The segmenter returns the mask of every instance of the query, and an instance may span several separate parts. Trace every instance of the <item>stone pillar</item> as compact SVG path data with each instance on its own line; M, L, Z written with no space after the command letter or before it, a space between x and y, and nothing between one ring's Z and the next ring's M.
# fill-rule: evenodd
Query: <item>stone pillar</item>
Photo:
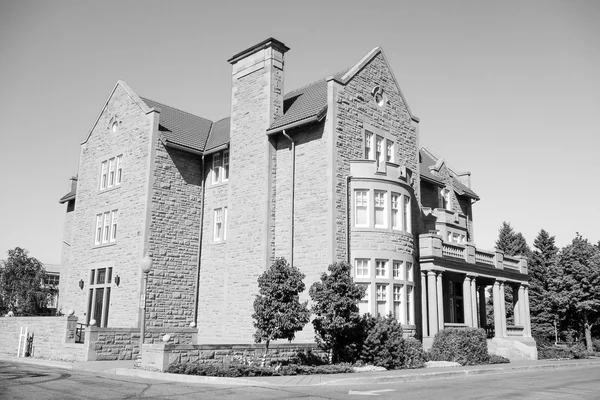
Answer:
M465 276L463 283L463 305L464 323L470 327L475 326L473 325L472 314L473 316L472 309L473 302L471 298L470 276Z
M421 298L422 318L421 316L422 322L422 336L425 337L429 336L428 331L428 324L427 301L427 291L426 282L427 274L424 270L421 273Z
M507 336L506 331L506 315L505 294L505 282L501 281L503 282L500 282L500 301L501 315L502 333L502 337L506 337Z
M433 338L438 331L437 299L436 272L431 270L427 272L428 296L428 306L429 328L429 336Z
M529 301L529 287L525 285L524 290L524 296L523 298L525 315L524 316L524 335L527 337L531 337L531 329Z
M526 314L525 293L525 289L524 285L520 284L519 285L519 316L520 326L521 324L524 328L525 326L526 318ZM523 332L524 336L525 334L525 329Z
M522 298L520 288L521 284L514 284L510 286L512 286L513 298L513 306L514 322L515 326L519 326L523 325L523 321L521 317L522 313L521 311L522 305Z
M479 317L480 327L484 329L488 328L487 327L487 312L485 296L485 291L486 287L482 285L483 286L479 286Z
M493 285L493 299L494 321L494 325L495 337L499 338L503 337L502 322L502 318L501 314L502 312L500 304L500 281L495 281ZM502 292L502 301L504 300Z
M438 329L443 331L444 327L444 315L443 294L442 272L439 271L437 277L437 303L438 325Z
M471 308L472 314L473 327L477 328L478 327L477 314L477 305L476 284L476 278L474 277L470 277L471 289L471 300L472 304Z

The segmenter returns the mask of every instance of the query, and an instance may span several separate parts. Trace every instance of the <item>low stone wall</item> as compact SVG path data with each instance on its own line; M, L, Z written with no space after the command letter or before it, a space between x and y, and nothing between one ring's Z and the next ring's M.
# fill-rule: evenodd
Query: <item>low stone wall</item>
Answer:
M86 341L90 350L90 360L127 360L136 359L139 352L140 336L140 331L136 328L108 328L88 327L86 330ZM191 328L152 328L145 331L145 344L162 343L164 335L168 334L170 338L169 342L177 345L182 344L190 344L194 343L198 330Z
M28 333L33 333L33 347L31 357L73 361L83 361L86 357L86 350L84 345L80 344L75 344L75 332L77 321L77 317L71 316L62 316L58 317L4 317L0 318L0 352L7 354L17 355L17 351L19 346L19 339L21 328L27 327Z
M265 350L265 346L261 344L234 344L212 345L186 345L164 344L145 344L142 356L142 367L166 371L170 365L181 362L188 363L226 363L237 362L246 357L255 357L262 358ZM313 343L306 344L271 344L266 358L266 362L275 362L286 361L295 356L297 352L310 350L314 353L323 356L326 354Z

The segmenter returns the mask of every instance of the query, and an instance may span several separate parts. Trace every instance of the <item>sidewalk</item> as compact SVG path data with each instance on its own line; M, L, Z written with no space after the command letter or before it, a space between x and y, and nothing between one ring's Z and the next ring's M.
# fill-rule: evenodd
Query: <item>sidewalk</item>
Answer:
M503 364L406 370L397 370L374 372L365 372L345 374L256 377L235 378L195 376L155 372L133 368L134 360L114 361L66 362L28 358L18 358L10 355L0 354L0 361L14 362L45 366L110 374L185 383L271 387L330 385L334 386L395 383L431 379L439 379L483 374L506 373L533 370L576 367L588 366L593 367L600 367L600 359L574 360L526 360Z

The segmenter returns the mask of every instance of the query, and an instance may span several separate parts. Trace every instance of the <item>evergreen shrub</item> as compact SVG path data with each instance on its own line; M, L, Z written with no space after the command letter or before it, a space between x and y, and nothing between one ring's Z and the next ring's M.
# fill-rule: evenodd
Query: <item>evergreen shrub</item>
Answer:
M480 328L447 328L436 334L432 347L428 355L429 361L444 361L457 362L463 365L468 365L487 364L489 361L489 356L487 346L486 334L484 330Z

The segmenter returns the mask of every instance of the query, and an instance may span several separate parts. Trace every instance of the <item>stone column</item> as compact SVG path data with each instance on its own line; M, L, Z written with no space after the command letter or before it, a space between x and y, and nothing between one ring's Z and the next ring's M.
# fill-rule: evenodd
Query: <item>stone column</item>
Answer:
M436 271L427 271L428 297L428 306L429 328L429 337L434 337L438 330L437 300Z
M524 290L524 296L523 298L525 315L524 316L524 333L526 337L531 337L531 329L529 301L529 287L525 285Z
M463 282L463 305L464 323L470 327L474 326L472 318L473 313L472 312L472 305L473 303L471 298L470 277L466 275Z
M503 337L502 322L502 318L501 314L502 312L500 304L500 281L495 281L493 285L493 299L494 321L494 325L495 337L499 338ZM502 302L504 299L502 296Z
M526 315L525 292L525 288L524 285L520 284L519 285L518 293L519 297L519 317L520 325L522 325L525 329ZM523 334L525 335L525 330L524 328Z
M426 271L421 271L421 298L422 318L421 316L422 322L422 336L425 337L429 336L428 333L428 324L427 301L427 292L426 281L427 275Z
M479 287L479 317L480 327L486 329L487 327L487 310L485 296L485 291L486 287L482 285L482 286Z
M503 282L500 282L500 301L501 315L502 333L502 337L506 337L507 336L506 331L506 315L505 294L505 282L501 281Z
M470 277L471 279L471 298L472 304L471 308L472 314L473 327L477 328L478 327L477 314L477 305L476 284L476 278L474 277Z
M444 327L444 317L443 292L442 273L443 272L439 271L437 277L437 303L438 325L438 329L443 331Z
M517 283L518 284L512 284L513 300L513 310L515 326L519 326L524 325L521 316L522 298L520 290L521 285Z

